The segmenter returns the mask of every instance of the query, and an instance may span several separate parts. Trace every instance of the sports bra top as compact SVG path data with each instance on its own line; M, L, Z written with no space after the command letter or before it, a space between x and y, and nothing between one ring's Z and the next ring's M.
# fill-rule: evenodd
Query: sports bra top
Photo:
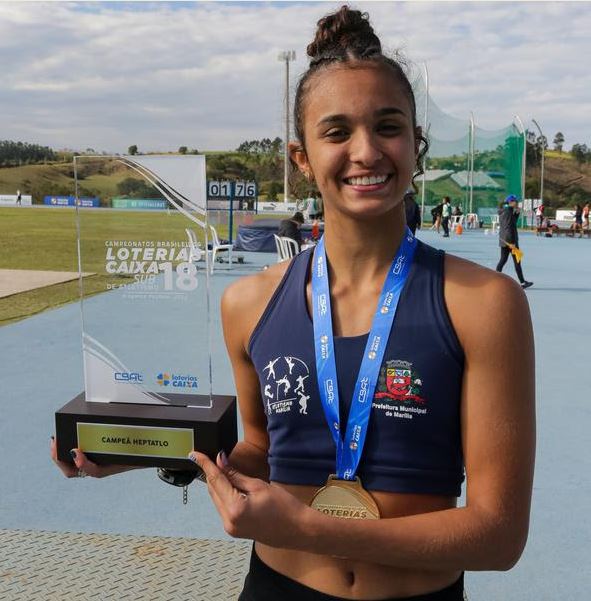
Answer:
M443 298L443 273L444 253L418 241L415 257L397 309L374 394L366 441L357 473L367 490L459 496L464 473L460 426L460 401L464 360L464 355L448 315ZM292 261L251 336L248 351L259 378L270 443L268 454L271 480L282 483L321 486L336 469L336 450L319 397L313 340L313 326L306 299L306 286L309 278L312 249L297 255ZM355 383L368 335L333 338L337 368L341 423L346 424Z

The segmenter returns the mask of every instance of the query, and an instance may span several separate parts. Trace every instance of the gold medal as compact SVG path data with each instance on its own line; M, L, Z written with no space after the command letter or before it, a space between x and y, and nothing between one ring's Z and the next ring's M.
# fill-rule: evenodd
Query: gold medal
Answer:
M334 517L350 519L380 519L378 507L370 493L363 488L359 477L355 477L355 480L345 480L339 479L333 474L328 477L326 485L317 491L310 504L311 507L327 515Z

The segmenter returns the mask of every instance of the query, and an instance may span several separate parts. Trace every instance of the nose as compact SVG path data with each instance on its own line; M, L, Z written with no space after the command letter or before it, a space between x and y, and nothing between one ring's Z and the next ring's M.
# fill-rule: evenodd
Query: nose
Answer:
M350 144L350 160L354 163L361 164L367 166L372 166L378 161L383 158L383 154L379 146L378 141L372 132L362 131L358 131L352 138Z

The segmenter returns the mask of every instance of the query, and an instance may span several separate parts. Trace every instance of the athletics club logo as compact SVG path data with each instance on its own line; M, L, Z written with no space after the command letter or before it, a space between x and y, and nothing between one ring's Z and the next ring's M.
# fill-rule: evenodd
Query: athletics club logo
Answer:
M387 361L381 369L379 378L374 396L375 399L391 399L399 402L424 404L426 400L420 396L422 386L422 382L418 374L412 367L412 363L399 360Z

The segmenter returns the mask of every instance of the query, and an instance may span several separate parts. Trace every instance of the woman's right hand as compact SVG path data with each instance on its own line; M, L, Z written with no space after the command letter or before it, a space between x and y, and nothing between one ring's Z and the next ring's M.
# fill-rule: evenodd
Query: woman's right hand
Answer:
M115 465L98 465L89 460L80 449L72 449L71 452L75 465L58 460L57 455L57 444L55 439L52 435L50 445L50 454L53 461L67 478L72 478L90 476L96 478L101 478L139 468L141 466Z

